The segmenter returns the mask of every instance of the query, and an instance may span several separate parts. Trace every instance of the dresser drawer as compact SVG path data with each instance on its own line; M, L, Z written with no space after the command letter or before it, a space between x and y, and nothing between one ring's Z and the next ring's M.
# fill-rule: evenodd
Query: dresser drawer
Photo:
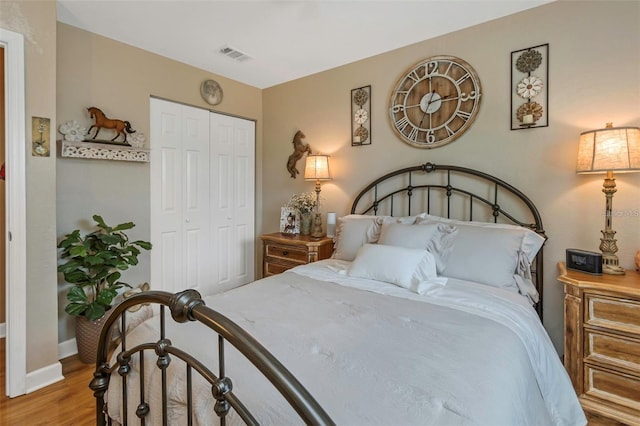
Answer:
M306 248L302 247L291 246L275 244L267 244L265 247L265 256L277 258L284 259L302 264L306 264L308 260L308 251Z
M640 334L640 301L634 299L618 298L609 297L597 294L585 293L585 324L593 325L602 327L636 334Z
M640 341L626 338L615 335L603 333L591 330L585 330L585 359L589 361L598 362L603 362L630 370L640 376Z
M618 373L604 369L585 363L584 376L584 394L597 399L606 401L635 410L640 410L640 377L632 375Z

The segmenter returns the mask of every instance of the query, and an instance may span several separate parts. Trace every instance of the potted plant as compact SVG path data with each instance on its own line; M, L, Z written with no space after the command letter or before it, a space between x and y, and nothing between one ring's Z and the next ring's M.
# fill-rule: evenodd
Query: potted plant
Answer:
M151 250L151 243L143 241L130 241L124 231L132 228L136 225L131 222L122 223L113 227L107 225L101 216L95 214L93 218L97 225L97 230L82 236L78 229L66 235L57 246L62 249L61 258L65 261L58 266L58 271L63 274L65 281L73 285L67 293L68 303L64 310L69 314L76 317L76 338L80 357L83 362L94 362L97 342L105 315L118 293L118 289L132 286L120 280L122 271L138 264L138 256L142 249Z

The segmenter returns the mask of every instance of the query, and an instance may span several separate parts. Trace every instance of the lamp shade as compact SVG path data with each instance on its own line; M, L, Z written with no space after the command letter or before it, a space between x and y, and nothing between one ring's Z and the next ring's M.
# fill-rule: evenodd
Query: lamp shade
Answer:
M311 154L307 156L306 160L304 178L306 180L330 180L331 178L329 167L328 157L327 155Z
M606 128L585 132L580 135L576 173L598 173L610 171L625 172L640 172L640 128L634 127L612 127L610 122Z

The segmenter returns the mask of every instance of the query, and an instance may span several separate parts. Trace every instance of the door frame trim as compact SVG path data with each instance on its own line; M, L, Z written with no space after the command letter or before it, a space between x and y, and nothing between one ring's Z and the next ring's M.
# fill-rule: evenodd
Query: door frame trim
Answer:
M5 118L5 138L7 169L7 189L6 194L7 208L5 218L7 235L3 237L7 243L6 256L6 341L6 392L8 396L15 397L26 393L26 325L27 321L26 308L26 255L27 251L26 236L26 146L25 71L24 38L22 34L0 28L0 42L5 49L5 103L6 107Z

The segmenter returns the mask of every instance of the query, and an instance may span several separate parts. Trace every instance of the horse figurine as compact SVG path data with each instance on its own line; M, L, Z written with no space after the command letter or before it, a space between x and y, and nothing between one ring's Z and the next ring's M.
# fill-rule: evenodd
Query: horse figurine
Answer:
M294 147L294 151L289 157L287 163L287 168L292 178L296 179L296 175L300 173L296 167L297 160L300 160L305 152L312 154L311 149L309 145L302 142L302 139L306 137L299 129L294 136L292 143Z
M105 115L98 107L87 108L91 118L95 118L95 124L90 127L87 133L90 134L91 129L96 128L96 132L92 139L96 139L99 132L102 128L113 129L116 131L116 136L110 141L114 141L122 134L124 138L124 143L127 143L127 136L125 131L130 134L137 132L131 128L130 122L117 119L108 119Z

